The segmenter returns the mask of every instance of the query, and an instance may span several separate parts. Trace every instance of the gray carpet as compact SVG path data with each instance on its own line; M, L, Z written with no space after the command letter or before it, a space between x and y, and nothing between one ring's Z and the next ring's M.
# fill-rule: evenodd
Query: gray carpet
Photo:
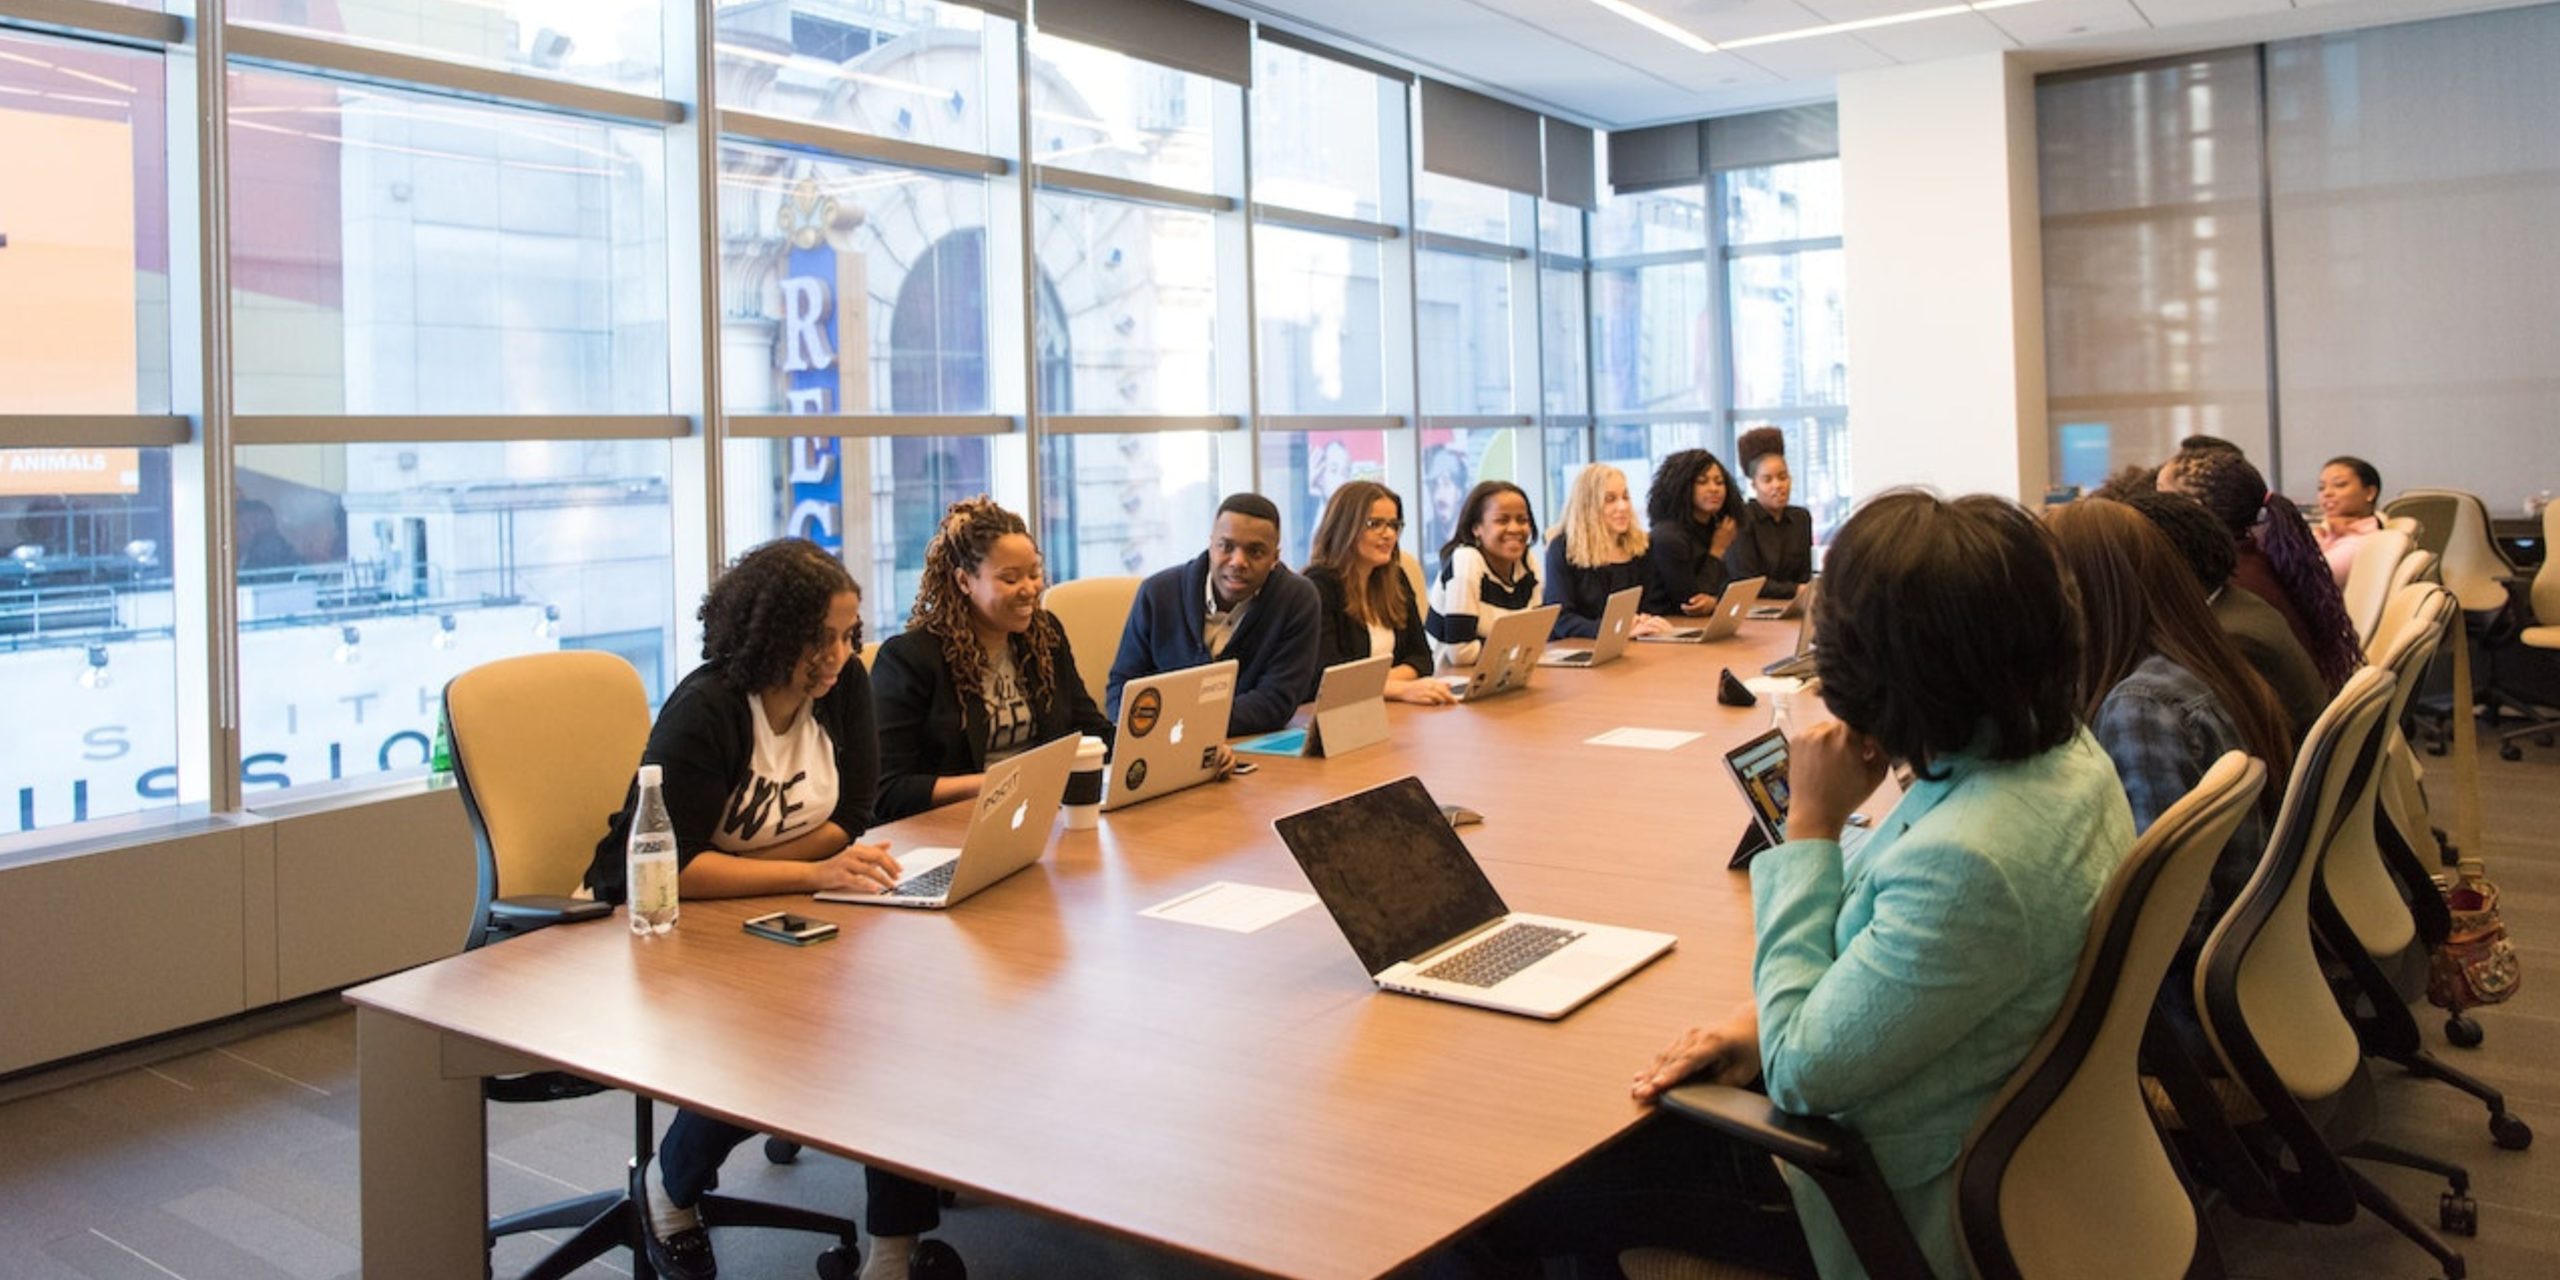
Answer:
M354 1019L328 1000L13 1087L0 1110L0 1275L16 1280L328 1280L359 1275ZM2560 749L2530 748L2523 764L2486 760L2487 857L2526 964L2529 981L2517 1001L2481 1013L2487 1044L2439 1054L2506 1091L2510 1107L2560 1143L2560 834ZM2560 1165L2548 1152L2504 1152L2489 1143L2481 1107L2450 1089L2384 1070L2385 1139L2470 1165L2480 1206L2481 1236L2457 1243L2480 1278L2560 1275ZM491 1108L490 1184L493 1207L505 1212L610 1182L628 1151L629 1101L617 1094L562 1104ZM978 1277L1194 1277L1209 1268L993 1206L961 1206L943 1227ZM2219 1217L2216 1228L2234 1275L2275 1279L2430 1275L2429 1259L2368 1216L2344 1227L2272 1227ZM855 1167L822 1155L772 1167L750 1145L729 1163L724 1191L851 1211L861 1196ZM819 1245L814 1239L773 1232L734 1232L718 1241L728 1276L805 1277ZM2424 1220L2433 1222L2438 1188L2427 1176L2380 1168L2374 1176ZM498 1274L522 1269L544 1246L521 1239L499 1249ZM580 1276L629 1275L618 1259L586 1268ZM1108 1153L1096 1153L1096 1176L1108 1176ZM2423 1020L2433 1042L2441 1019Z

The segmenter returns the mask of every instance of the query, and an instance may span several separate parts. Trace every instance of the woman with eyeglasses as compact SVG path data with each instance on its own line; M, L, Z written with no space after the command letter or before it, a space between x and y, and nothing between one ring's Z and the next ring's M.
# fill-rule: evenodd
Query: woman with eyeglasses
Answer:
M1391 489L1372 481L1354 480L1333 490L1314 532L1305 576L1318 590L1320 605L1319 667L1360 660L1385 651L1394 657L1386 688L1387 698L1422 705L1447 705L1455 700L1446 684L1430 677L1434 662L1424 630L1423 612L1400 562L1400 538L1404 525L1402 501Z

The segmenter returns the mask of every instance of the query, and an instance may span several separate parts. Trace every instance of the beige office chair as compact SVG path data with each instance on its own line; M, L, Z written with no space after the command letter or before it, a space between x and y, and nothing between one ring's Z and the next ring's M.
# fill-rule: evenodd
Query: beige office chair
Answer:
M1412 588L1417 606L1428 609L1430 602L1427 577L1421 562L1409 552L1399 551L1399 562Z
M624 658L600 651L568 650L503 659L468 670L445 686L445 707L455 779L476 840L480 880L467 949L581 916L598 905L576 900L597 845L627 801L650 731L650 709L639 675ZM650 1099L634 1097L634 1153L623 1188L581 1196L490 1220L487 1240L529 1231L574 1229L524 1276L526 1280L556 1280L617 1248L628 1248L635 1264L646 1266L636 1188L656 1135ZM705 1222L716 1227L765 1227L810 1231L836 1239L817 1262L821 1276L850 1276L857 1258L853 1222L795 1208L711 1194L699 1203ZM564 1072L540 1072L485 1081L484 1098L503 1103L551 1101L603 1092L604 1086Z
M2215 762L2194 790L2158 817L2111 877L2092 913L2089 934L2054 1022L1976 1123L1956 1167L1958 1228L1975 1275L2011 1280L2090 1276L2178 1278L2219 1275L2221 1268L2197 1211L2155 1128L2140 1084L2137 1057L2159 988L2206 890L2212 866L2265 784L2264 764L2234 752ZM1831 1121L1779 1113L1765 1096L1720 1085L1689 1085L1665 1094L1663 1107L1794 1163L1824 1187L1870 1276L1926 1276L1926 1262L1859 1139ZM1672 1257L1646 1249L1620 1259L1632 1280L1679 1275Z
M2491 520L2485 503L2476 496L2462 491L2429 489L2407 491L2385 507L2388 516L2412 515L2420 520L2424 531L2418 545L2439 555L2447 588L2453 591L2465 613L2479 613L2501 609L2509 602L2506 581L2516 572L2491 535Z
M2382 522L2384 529L2401 533L2410 538L2414 544L2423 531L2423 522L2413 515L2400 515L2386 518Z
M2403 494L2382 505L2381 511L2387 527L2400 520L2413 520L2417 527L2411 534L2413 545L2440 558L2444 555L2458 516L2459 495L2451 491L2437 490L2420 490Z
M2358 546L2342 591L2344 608L2361 644L2368 644L2390 594L2392 578L2412 548L2406 535L2388 529L2366 536Z
M2260 1113L2249 1125L2265 1153L2264 1175L2277 1189L2290 1216L2306 1222L2342 1225L2365 1208L2426 1250L2453 1280L2464 1276L2464 1259L2343 1158L2370 1159L2435 1173L2449 1182L2439 1216L2447 1229L2467 1229L2476 1221L2465 1171L2453 1165L2369 1140L2377 1109L2360 1042L2329 984L2312 928L2322 855L2347 805L2372 769L2394 685L2390 673L2370 666L2353 675L2308 734L2297 759L2266 855L2234 904L2208 937L2197 965L2196 1002L2206 1037L2225 1074L2245 1090Z
M2529 597L2533 623L2519 631L2517 643L2548 664L2560 650L2560 550L2554 550L2553 538L2560 535L2560 501L2546 505L2541 517L2545 555L2530 584ZM2560 731L2560 710L2524 704L2520 698L2509 703L2524 707L2527 723L2498 733L2500 757L2511 762L2523 757L2517 739L2531 736L2547 746Z
M1110 672L1142 579L1133 576L1079 578L1050 586L1044 597L1044 607L1059 619L1088 691L1097 706L1104 704Z

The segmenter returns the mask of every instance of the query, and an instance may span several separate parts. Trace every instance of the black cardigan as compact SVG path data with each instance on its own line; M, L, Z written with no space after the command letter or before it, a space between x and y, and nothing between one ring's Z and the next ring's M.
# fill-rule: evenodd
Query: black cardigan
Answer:
M1561 533L1549 541L1546 553L1547 602L1562 606L1551 632L1551 638L1596 638L1609 597L1631 586L1653 591L1653 576L1644 557L1589 569L1571 564L1566 554L1566 539Z
M1317 588L1320 610L1318 680L1323 667L1372 657L1369 630L1348 613L1345 583L1331 566L1310 566L1302 576ZM1395 642L1391 665L1407 665L1419 675L1428 675L1436 668L1425 632L1423 611L1412 590L1411 581L1401 569L1393 569L1393 579L1405 607L1405 624L1395 630ZM1305 696L1311 700L1317 691L1311 685Z
M709 665L691 672L666 700L650 733L641 763L661 766L663 796L676 832L680 868L713 846L712 839L732 795L746 778L753 761L755 730L747 695ZM851 838L859 838L871 824L880 766L871 681L859 661L848 662L830 692L810 705L810 712L831 740L840 791L830 818ZM637 795L636 776L621 810L611 816L607 835L599 844L584 881L599 900L618 903L626 897L626 842Z
M937 778L981 773L985 769L990 725L982 699L963 707L938 637L912 629L882 643L872 667L878 705L880 771L876 809L878 821L892 821L933 807L932 792ZM1046 700L1032 707L1034 729L1029 748L1075 732L1111 740L1114 726L1092 701L1063 633L1052 658L1057 685ZM1031 656L1018 648L1015 658L1027 685Z
M1759 592L1760 598L1789 599L1813 576L1813 530L1809 509L1790 505L1774 516L1758 501L1745 501L1741 526L1724 559L1732 579L1766 578Z
M1685 519L1653 523L1650 529L1647 593L1642 607L1645 612L1676 619L1682 616L1682 605L1694 595L1720 596L1730 579L1724 561L1710 551L1713 530Z

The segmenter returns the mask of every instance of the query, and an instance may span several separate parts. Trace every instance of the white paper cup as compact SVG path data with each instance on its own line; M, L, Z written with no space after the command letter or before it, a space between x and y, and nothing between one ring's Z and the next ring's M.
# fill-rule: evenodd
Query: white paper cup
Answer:
M1088 830L1098 827L1106 761L1106 745L1100 737L1086 736L1081 739L1074 767L1066 786L1065 799L1066 827L1071 830Z

